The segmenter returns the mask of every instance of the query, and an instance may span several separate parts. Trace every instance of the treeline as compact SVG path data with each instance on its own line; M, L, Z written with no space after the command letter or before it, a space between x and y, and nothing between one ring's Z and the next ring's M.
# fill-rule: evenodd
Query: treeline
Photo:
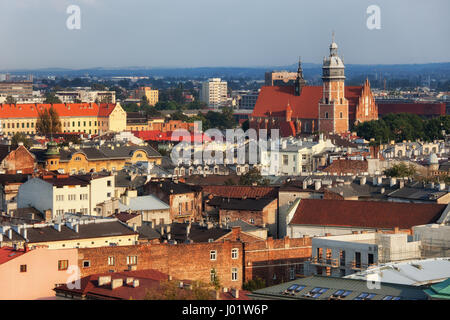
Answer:
M426 141L432 141L436 139L443 139L445 134L450 132L450 116L443 116L431 119L424 119L414 114L404 113L398 114L389 114L381 119L361 123L355 126L354 131L356 131L358 136L368 140L374 139L376 143L387 143L392 140L399 142L405 140L409 140L413 141L419 139Z

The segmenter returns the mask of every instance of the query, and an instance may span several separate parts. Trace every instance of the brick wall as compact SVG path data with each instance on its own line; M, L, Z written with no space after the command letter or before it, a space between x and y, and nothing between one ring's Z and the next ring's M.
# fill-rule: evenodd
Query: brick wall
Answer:
M128 269L127 260L127 256L137 256L137 261L136 270L155 269L179 279L198 280L208 283L210 282L210 271L214 268L222 286L229 288L240 288L242 285L242 242L225 241L223 242L203 243L168 245L170 244L156 244L116 247L88 248L79 249L79 266L81 270L82 276L98 273L107 272L110 270L121 271ZM231 268L238 268L238 281L232 281L231 276ZM237 259L231 259L231 250L237 247L239 254ZM108 259L112 255L115 259L115 266L108 266ZM216 250L216 260L210 260L210 250ZM90 267L84 268L82 262L86 260L90 260Z
M303 274L302 263L311 256L311 238L292 239L288 238L274 240L270 238L264 241L258 241L248 235L249 242L234 241L238 236L242 241L247 236L239 232L236 227L225 241L220 242L168 245L170 244L146 244L131 246L91 248L78 249L79 265L82 277L93 274L106 272L110 270L121 271L128 269L127 256L137 256L136 270L153 269L166 273L174 278L190 280L198 280L209 283L211 269L215 269L222 286L229 288L240 288L244 282L257 277L264 279L268 286L290 280L290 269L294 268L295 274ZM232 268L238 268L238 281L232 281ZM238 258L233 260L231 254L232 249L238 249ZM115 257L115 266L108 266L108 257ZM210 257L210 250L216 250L216 260L212 261ZM83 267L83 261L90 260L90 267Z
M262 241L244 244L244 282L257 277L264 279L267 286L285 282L290 280L290 269L294 268L296 274L303 274L303 262L311 256L311 238L308 237L304 238L292 239L286 237L283 239L275 239L269 238L265 241Z

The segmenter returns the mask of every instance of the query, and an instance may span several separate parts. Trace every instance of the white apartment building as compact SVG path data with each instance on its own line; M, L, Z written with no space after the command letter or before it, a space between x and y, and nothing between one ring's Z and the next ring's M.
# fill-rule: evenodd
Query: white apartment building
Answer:
M388 234L378 233L360 233L344 235L319 237L312 239L312 255L309 267L312 274L342 277L376 266L382 263L387 263L397 261L402 261L421 258L420 245L421 241L412 241L412 237L405 233Z
M66 213L80 213L84 215L100 216L109 214L107 213L103 214L98 206L112 200L114 194L115 184L115 180L113 176L104 176L82 175L76 176L60 175L54 176L44 176L41 178L32 178L22 184L19 188L17 199L17 208L23 208L32 207L46 215L51 214L51 220ZM113 214L114 212L108 213Z
M211 107L217 108L225 106L227 99L227 82L223 81L219 78L212 78L202 83L202 89L200 93L200 100L206 103Z
M84 103L93 103L97 101L101 103L116 103L115 91L104 91L82 90L77 90L75 91L60 91L56 92L55 96L59 98L63 103L75 103L76 101L80 101Z
M288 138L282 138L280 143L279 158L278 175L305 175L313 172L317 169L314 161L313 156L318 154L327 150L333 150L335 147L330 140L324 140L322 134L317 142L305 139L306 140L297 139L292 137Z

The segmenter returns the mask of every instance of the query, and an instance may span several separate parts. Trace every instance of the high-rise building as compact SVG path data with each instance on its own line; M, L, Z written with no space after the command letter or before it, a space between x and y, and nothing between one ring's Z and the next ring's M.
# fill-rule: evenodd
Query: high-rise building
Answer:
M217 108L225 106L227 102L227 82L223 81L219 78L212 78L207 81L203 82L201 91L200 96L200 100L206 103L211 107Z

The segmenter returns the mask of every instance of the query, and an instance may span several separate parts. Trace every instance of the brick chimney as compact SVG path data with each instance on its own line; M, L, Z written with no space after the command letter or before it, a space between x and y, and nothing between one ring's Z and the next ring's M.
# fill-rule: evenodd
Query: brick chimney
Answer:
M240 238L241 231L241 227L239 226L234 226L236 227L232 227L232 236L233 240L236 240Z
M111 289L113 290L115 289L123 286L123 279L121 278L117 279L115 279L111 281Z

